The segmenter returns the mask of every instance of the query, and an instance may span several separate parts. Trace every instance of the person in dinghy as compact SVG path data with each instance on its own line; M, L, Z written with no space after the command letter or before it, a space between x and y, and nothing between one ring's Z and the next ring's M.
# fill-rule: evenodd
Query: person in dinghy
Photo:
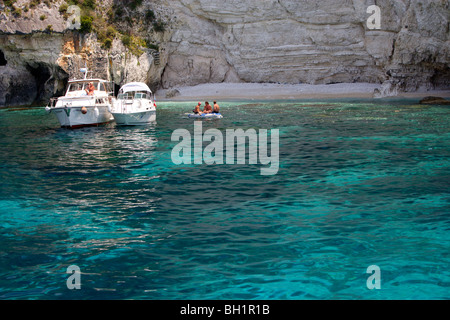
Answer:
M197 114L200 115L204 113L200 110L201 105L201 101L200 103L199 101L197 107L196 105L193 111L194 114Z
M213 107L207 102L205 102L205 106L202 112L201 109L201 103L200 101L196 107L195 105L195 107L191 114L187 114L188 118L191 118L220 119L224 117L219 113L221 112L214 112ZM215 109L218 111L218 108Z
M208 101L206 101L205 104L204 108L203 113L207 114L212 113L213 110L211 105L210 105Z
M213 113L219 114L220 112L220 108L216 101L212 102L214 103L213 109Z

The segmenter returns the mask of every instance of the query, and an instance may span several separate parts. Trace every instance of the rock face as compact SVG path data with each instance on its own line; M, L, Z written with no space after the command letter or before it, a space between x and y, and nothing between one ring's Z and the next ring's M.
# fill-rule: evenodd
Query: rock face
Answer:
M0 37L0 50L5 62L0 68L0 105L27 105L44 101L55 94L61 94L69 75L54 62L58 59L58 53L62 44L62 35L49 37L48 35L41 33L42 34L24 35L17 35L13 37L4 36Z
M380 0L375 3L380 9L379 29L370 29L367 22L372 21L374 12L366 10L376 2L368 0L143 0L141 12L151 6L166 14L168 27L159 40L158 64L155 60L154 50L143 49L141 56L134 56L117 37L107 51L97 42L95 34L82 35L67 29L67 23L58 11L61 0L46 5L42 2L32 11L16 16L0 2L0 105L37 103L62 92L68 78L79 77L78 69L86 64L95 76L110 79L118 86L130 81L144 81L152 87L174 88L182 86L216 82L266 82L319 84L365 82L382 84L376 95L380 97L420 89L450 89L450 6L448 0ZM101 3L107 8L116 0L108 0ZM142 32L143 26L137 22L133 28ZM29 1L16 0L18 6Z
M117 86L134 81L144 82L155 88L160 81L160 75L161 71L154 64L154 58L151 50L146 50L139 56L133 55L125 48L120 40L116 39L113 42L110 50L106 50L102 48L94 34L84 36L77 33L66 33L64 36L63 46L56 63L74 78L83 78L79 70L86 65L91 73L87 76L93 76L111 81Z
M376 1L380 9L380 29L372 30L367 27L367 20L372 16L366 9L375 2L359 0L316 1L312 0L179 0L165 2L172 5L179 23L169 43L169 59L162 81L163 87L225 81L300 83L318 84L344 82L366 82L385 83L385 94L392 94L398 91L409 91L421 88L450 88L450 60L449 1L408 0L398 1Z
M84 36L77 33L68 32L64 33L36 33L21 35L6 35L0 36L0 55L4 56L5 61L4 66L0 65L0 106L40 104L45 103L50 97L62 95L69 77L80 79L84 76L78 71L83 67L87 66L90 72L88 76L110 80L119 87L125 83L135 81L144 82L155 88L160 81L161 70L153 64L154 58L150 50L144 52L138 57L128 52L120 40L114 40L110 50L102 49L94 34Z
M153 90L160 85L162 71L166 60L164 55L158 58L163 62L155 65L154 58L155 49L142 48L138 57L130 52L117 37L113 40L110 48L106 49L100 44L95 33L82 34L75 30L69 29L68 21L64 20L58 8L65 1L58 1L47 4L41 3L34 8L22 13L18 16L14 14L0 2L0 69L0 106L19 105L44 104L53 96L59 96L64 94L68 79L79 79L83 77L79 69L87 66L90 72L88 76L109 80L115 84L116 90L122 85L128 82L137 81L146 82ZM15 4L19 6L24 5L30 1L18 0ZM103 6L112 6L112 0L103 1Z

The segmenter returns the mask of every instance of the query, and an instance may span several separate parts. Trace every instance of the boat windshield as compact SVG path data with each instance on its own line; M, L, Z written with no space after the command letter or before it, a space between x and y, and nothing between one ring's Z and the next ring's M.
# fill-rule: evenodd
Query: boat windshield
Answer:
M97 81L87 81L85 82L76 82L70 83L68 89L67 93L73 93L81 91L85 91L85 89L87 89L90 82L92 82L96 91L102 91L107 92L107 88L105 87L105 83Z
M128 91L130 92L123 93L119 93L118 98L120 100L124 100L141 99L150 99L150 94L146 92L140 92Z
M148 93L142 92L137 92L135 95L135 99L147 99L149 98L147 94Z

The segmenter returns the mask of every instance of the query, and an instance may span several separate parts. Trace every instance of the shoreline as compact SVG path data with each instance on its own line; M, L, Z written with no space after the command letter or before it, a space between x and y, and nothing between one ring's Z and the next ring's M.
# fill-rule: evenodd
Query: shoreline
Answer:
M179 101L202 100L216 100L220 101L239 100L285 100L308 99L335 99L352 98L371 99L375 89L380 89L381 84L359 83L345 83L321 85L299 84L282 84L260 83L210 83L193 86L177 87L169 89L161 89L155 92L156 101ZM395 96L390 96L374 99L399 98L416 98L420 99L429 96L436 96L446 98L450 98L450 90L431 90L429 91L401 92Z

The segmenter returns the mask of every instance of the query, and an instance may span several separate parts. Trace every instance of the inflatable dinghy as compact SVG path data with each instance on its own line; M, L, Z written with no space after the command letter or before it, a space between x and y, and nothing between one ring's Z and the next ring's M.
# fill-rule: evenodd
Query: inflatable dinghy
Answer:
M219 113L216 113L200 114L188 113L190 114L187 114L189 118L213 119L220 119L224 117Z

